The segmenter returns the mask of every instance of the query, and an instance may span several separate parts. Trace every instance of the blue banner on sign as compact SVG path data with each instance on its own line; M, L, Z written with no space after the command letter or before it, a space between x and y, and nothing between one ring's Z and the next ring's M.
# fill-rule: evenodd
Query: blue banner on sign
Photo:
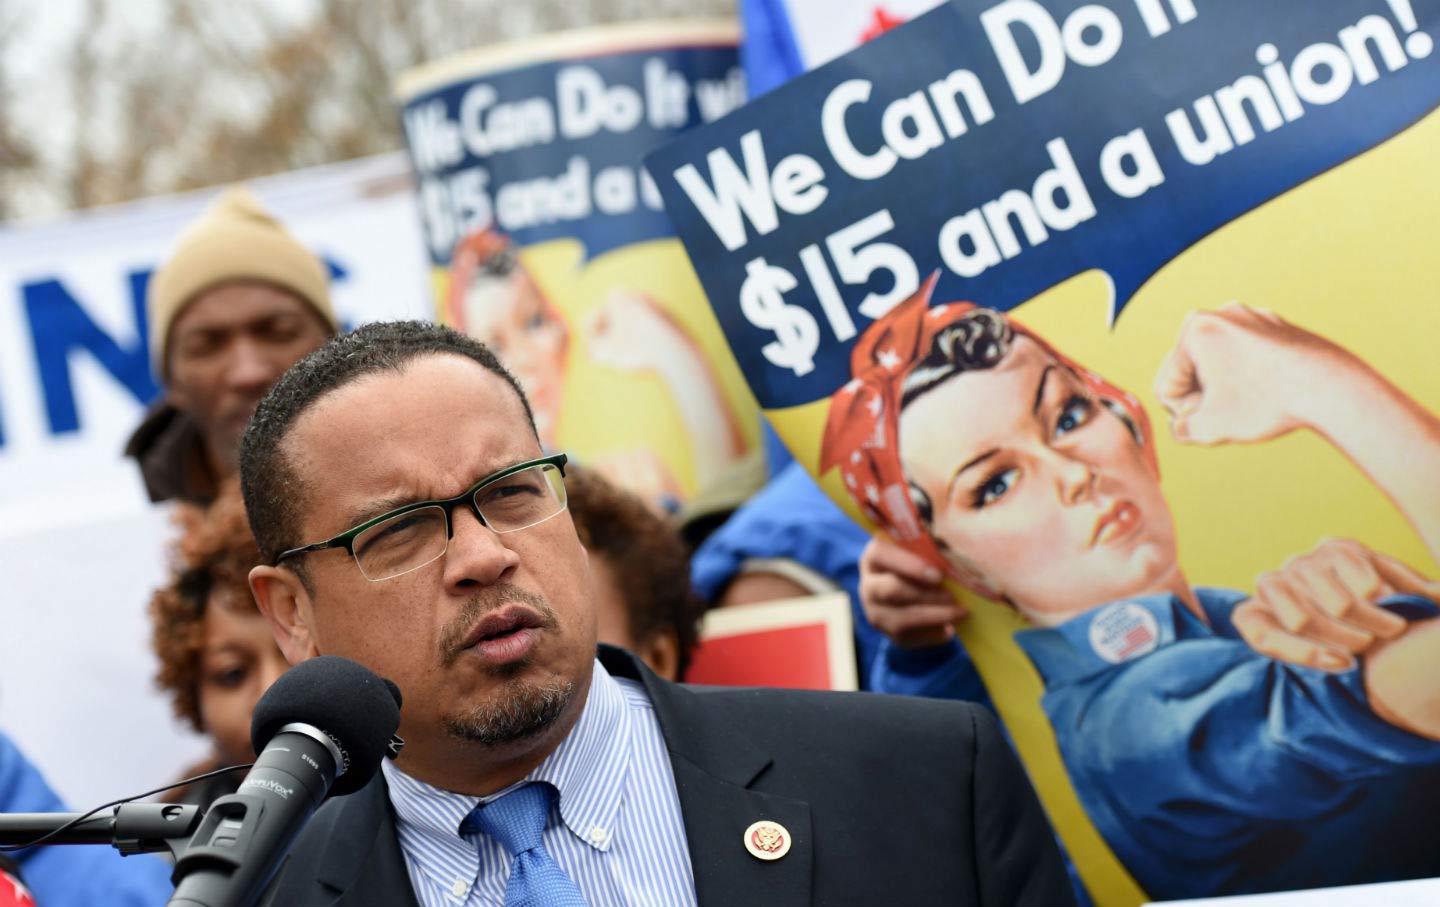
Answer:
M650 154L646 161L750 386L765 409L803 404L830 395L850 374L849 352L858 334L938 271L937 297L1007 310L1083 270L1102 269L1113 284L1112 323L1149 277L1193 243L1254 208L1397 134L1440 104L1440 58L1430 34L1440 20L1436 0L1334 0L1321 6L1216 0L1127 0L1110 4L1010 0L987 7L950 3Z
M557 238L578 238L590 258L623 245L674 235L655 189L640 166L639 155L683 130L727 113L744 94L732 46L651 49L529 65L478 77L469 76L407 100L401 117L419 181L419 194L431 260L437 266L448 265L455 242L476 229L493 226L521 248Z

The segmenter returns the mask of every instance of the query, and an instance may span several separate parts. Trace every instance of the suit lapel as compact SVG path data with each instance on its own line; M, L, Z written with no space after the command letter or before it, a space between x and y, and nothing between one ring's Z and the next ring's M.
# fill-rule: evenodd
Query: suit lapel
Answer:
M699 905L761 903L778 907L811 903L813 843L809 803L760 791L756 786L773 760L744 734L742 727L701 702L704 696L660 679L622 650L600 646L601 661L612 674L642 680L651 699L669 751L689 847ZM745 846L744 833L754 822L764 819L781 824L791 835L791 850L779 860L765 861L752 856Z
M770 795L731 784L680 756L672 760L685 825L699 905L728 904L807 905L811 903L812 840L809 803ZM788 854L774 861L763 861L751 855L744 844L745 831L761 818L781 824L793 838Z
M338 892L335 904L382 907L418 907L405 862L400 849L383 775L377 771L376 777L364 788L343 800L343 805L332 826L334 831L316 866L315 875L318 881Z

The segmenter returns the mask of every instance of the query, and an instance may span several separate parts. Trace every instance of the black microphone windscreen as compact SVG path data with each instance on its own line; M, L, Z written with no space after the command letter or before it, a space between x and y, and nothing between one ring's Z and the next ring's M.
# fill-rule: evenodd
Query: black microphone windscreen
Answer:
M397 687L358 663L339 656L318 656L299 663L280 676L258 701L252 719L252 743L258 755L283 726L297 722L308 724L326 733L340 748L348 766L332 787L331 795L352 793L365 785L378 769L390 739L399 726L401 697Z

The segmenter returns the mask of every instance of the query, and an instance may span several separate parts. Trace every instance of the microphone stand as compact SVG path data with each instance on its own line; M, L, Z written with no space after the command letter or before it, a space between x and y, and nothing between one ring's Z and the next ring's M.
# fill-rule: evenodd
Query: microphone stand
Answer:
M69 844L111 844L124 855L168 851L173 859L178 859L200 823L203 813L197 804L176 804L125 803L116 807L110 815L99 814L83 821L36 845ZM24 845L53 832L84 814L78 813L0 813L0 845Z

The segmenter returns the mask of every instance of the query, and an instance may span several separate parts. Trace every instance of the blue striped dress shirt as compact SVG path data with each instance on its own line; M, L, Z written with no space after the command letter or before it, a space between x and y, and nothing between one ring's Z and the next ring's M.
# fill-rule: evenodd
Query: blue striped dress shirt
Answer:
M669 756L651 703L640 682L611 677L597 660L586 704L571 733L522 783L547 780L560 794L542 836L543 846L580 889L589 905L655 905L659 907L693 907L696 903L693 873ZM398 836L418 902L426 907L502 907L512 858L497 841L476 833L460 835L461 822L480 802L501 796L512 787L485 799L445 791L407 775L387 760L383 766L396 816Z

